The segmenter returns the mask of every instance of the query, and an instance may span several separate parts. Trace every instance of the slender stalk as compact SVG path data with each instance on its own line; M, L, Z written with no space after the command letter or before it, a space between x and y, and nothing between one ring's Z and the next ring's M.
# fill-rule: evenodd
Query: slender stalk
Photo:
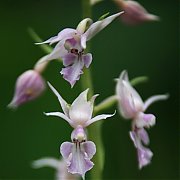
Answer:
M109 108L113 106L117 101L117 99L116 95L112 95L114 96L111 96L107 98L100 103L94 107L94 113L97 113L101 111Z
M93 141L96 145L97 152L93 158L93 161L95 165L93 169L89 172L91 172L91 179L94 180L101 180L102 178L102 172L104 164L104 148L102 142L101 125L102 123L100 122L98 122L88 127L89 139ZM92 82L91 73L90 69L84 69L84 73L81 78L81 85L83 90L89 88L89 96L91 97L93 94L93 86ZM91 9L90 0L82 0L82 8L83 18L87 18L87 17L91 18ZM86 50L90 51L90 46L88 42L88 46Z

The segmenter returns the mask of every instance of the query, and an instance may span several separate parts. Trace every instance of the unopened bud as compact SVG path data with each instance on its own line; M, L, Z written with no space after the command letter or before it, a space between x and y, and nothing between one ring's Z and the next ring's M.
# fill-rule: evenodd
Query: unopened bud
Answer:
M22 104L23 104L36 98L41 95L45 88L45 84L44 80L39 73L34 70L28 70L19 76L16 82L16 84L14 96L12 100L8 106L10 108L16 108Z
M147 21L158 21L159 19L159 17L155 15L151 14L148 13L146 9L137 2L136 1L128 0L127 1L121 0L114 0L117 5L120 6L120 7L124 12L120 17L124 23L128 24L129 25L135 25L140 24Z

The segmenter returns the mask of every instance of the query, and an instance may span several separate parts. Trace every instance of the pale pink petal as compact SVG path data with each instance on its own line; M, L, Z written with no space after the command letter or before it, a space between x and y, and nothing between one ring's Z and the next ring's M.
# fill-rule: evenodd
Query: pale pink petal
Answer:
M145 101L144 106L144 111L153 103L157 101L166 100L168 99L169 95L167 94L163 95L158 95L152 96Z
M92 61L92 54L89 53L84 55L83 54L82 59L86 68L88 68L90 65Z
M37 64L44 63L42 62L50 61L56 59L58 59L64 57L65 54L66 56L67 52L67 51L64 47L64 45L65 41L63 40L59 42L58 43L50 54L47 55L38 60Z
M112 21L123 13L124 12L121 12L117 13L106 18L102 20L96 22L92 24L89 28L85 33L86 37L87 37L87 41L91 39L93 37L99 32L112 22Z
M77 174L81 175L84 180L85 176L85 173L91 169L93 167L94 163L91 161L90 160L94 154L96 152L94 143L87 141L87 143L85 143L85 147L84 148L84 143L76 144L74 144L66 142L61 145L60 150L62 155L65 159L67 163L68 171L73 174ZM88 149L88 152L85 151Z
M138 156L139 168L140 169L145 166L149 164L151 161L153 154L151 150L147 148L143 147L139 148L138 147L137 152Z
M62 40L65 39L67 39L73 37L74 34L78 32L74 29L68 28L66 28L64 29L63 30L59 32L57 36L52 37L49 39L45 41L40 43L35 43L38 44L43 44L48 43L52 44Z
M83 143L84 150L87 154L90 159L93 157L96 152L96 145L91 141L87 141Z
M61 96L55 88L48 82L47 82L49 86L58 99L62 108L63 111L68 118L69 115L69 108L68 104Z
M135 147L137 148L139 143L138 141L137 143L137 139L135 131L130 131L129 133L130 137L133 142Z
M106 119L115 115L115 113L113 114L106 114L98 115L93 118L89 120L85 123L85 127L86 127L95 122L101 120Z
M63 61L63 65L66 67L72 65L77 58L77 56L75 54L71 53L67 53L63 58L62 56Z
M156 117L152 114L147 114L140 112L136 117L136 119L134 119L136 127L139 128L147 127L148 128L151 126L155 125L156 119Z
M87 121L91 119L92 115L93 107L91 102L89 101L87 101L87 97L88 89L84 91L74 100L74 101L71 106L69 113L70 118L73 119L74 123L78 125L84 126L86 122Z
M60 151L63 157L63 158L68 159L72 151L74 144L69 142L66 142L62 143L60 147Z
M77 59L76 59L73 65L62 69L63 70L59 73L63 74L63 78L68 81L71 85L72 88L78 79L79 81L80 76L83 72L82 70L84 66L84 64L81 60Z
M120 75L119 79L118 80L116 88L116 93L119 100L118 102L119 104L119 108L122 116L127 119L132 118L134 118L136 115L136 113L143 110L143 106L144 104L140 96L136 91L131 85L128 79L128 75L126 71L123 71Z
M67 116L60 112L50 112L48 113L43 113L47 116L56 116L61 118L68 122L73 128L74 124L72 120L67 117Z
M149 138L147 131L143 128L139 129L137 133L138 133L138 135L142 142L146 145L148 145L150 141Z

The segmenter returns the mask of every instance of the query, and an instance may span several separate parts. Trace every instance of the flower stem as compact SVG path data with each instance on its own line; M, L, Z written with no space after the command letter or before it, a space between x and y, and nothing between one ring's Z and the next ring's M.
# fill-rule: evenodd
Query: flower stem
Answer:
M97 148L96 147L97 151L94 157L93 156L93 161L95 165L93 169L89 172L91 172L91 179L94 180L101 180L102 178L102 172L104 164L104 149L102 141L101 126L102 122L98 122L88 127L89 139L95 143ZM83 90L89 88L89 94L90 98L94 93L93 92L93 86L92 82L91 73L90 69L84 69L84 73L81 77L81 85ZM83 18L87 18L87 17L91 18L91 7L90 0L82 0L82 8ZM88 50L89 52L90 47L88 42L88 46L86 50Z
M111 96L107 98L100 103L94 107L94 113L97 113L101 111L109 108L113 106L117 101L117 99L116 95L112 95L114 96Z

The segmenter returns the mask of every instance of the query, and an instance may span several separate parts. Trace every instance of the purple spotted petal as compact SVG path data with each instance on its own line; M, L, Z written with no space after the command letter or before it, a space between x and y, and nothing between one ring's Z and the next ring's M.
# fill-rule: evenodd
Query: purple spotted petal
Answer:
M138 156L139 168L140 169L144 166L148 165L151 161L153 154L151 150L147 148L143 147L139 148L138 147L137 152Z
M93 142L89 141L86 141L88 142L75 144L66 142L61 145L60 150L62 155L65 159L67 163L68 171L73 174L77 174L81 175L84 180L85 174L85 173L91 169L93 167L94 163L91 161L90 160L95 153L96 151L95 145Z
M88 53L88 54L82 56L82 59L86 68L88 68L90 65L92 61L92 54Z
M59 73L63 74L63 78L68 81L71 85L72 88L78 79L79 81L80 75L84 72L82 71L84 64L81 60L77 59L76 59L73 65L62 69L63 70Z

